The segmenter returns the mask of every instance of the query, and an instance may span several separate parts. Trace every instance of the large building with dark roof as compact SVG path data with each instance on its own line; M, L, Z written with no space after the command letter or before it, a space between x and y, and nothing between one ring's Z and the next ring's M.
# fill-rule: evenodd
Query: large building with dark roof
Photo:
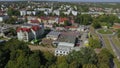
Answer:
M55 56L66 55L68 55L73 49L75 45L77 38L79 34L80 33L75 32L71 32L70 31L66 32L61 32L61 34L57 40L56 41L58 42L57 47L55 51Z

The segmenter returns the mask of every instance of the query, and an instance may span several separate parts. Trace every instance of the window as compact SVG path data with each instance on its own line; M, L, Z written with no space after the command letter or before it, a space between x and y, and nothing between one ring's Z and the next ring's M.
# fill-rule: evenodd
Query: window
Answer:
M62 51L59 52L62 53Z
M58 52L57 50L56 52Z

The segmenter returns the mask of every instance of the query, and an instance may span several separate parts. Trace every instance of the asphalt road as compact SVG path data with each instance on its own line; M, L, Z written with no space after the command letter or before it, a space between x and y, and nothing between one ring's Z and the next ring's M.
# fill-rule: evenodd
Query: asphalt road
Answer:
M102 46L102 48L105 48L106 46L102 36L99 34L98 35L98 36Z
M120 50L115 44L115 42L114 44L110 35L108 38L112 48L116 55L118 60L120 61Z

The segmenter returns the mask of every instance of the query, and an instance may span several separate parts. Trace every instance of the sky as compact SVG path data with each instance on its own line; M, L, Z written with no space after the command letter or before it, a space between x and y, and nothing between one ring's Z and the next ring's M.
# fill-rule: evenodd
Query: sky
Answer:
M70 1L75 2L120 2L120 0L30 0L33 1L59 1L68 2L66 1L72 2ZM27 1L25 0L0 0L1 1Z

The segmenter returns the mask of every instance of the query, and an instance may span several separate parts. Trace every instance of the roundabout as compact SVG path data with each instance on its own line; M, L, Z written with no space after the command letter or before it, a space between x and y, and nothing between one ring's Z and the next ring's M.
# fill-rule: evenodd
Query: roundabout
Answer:
M114 32L109 29L99 29L98 28L97 33L102 34L113 34Z

